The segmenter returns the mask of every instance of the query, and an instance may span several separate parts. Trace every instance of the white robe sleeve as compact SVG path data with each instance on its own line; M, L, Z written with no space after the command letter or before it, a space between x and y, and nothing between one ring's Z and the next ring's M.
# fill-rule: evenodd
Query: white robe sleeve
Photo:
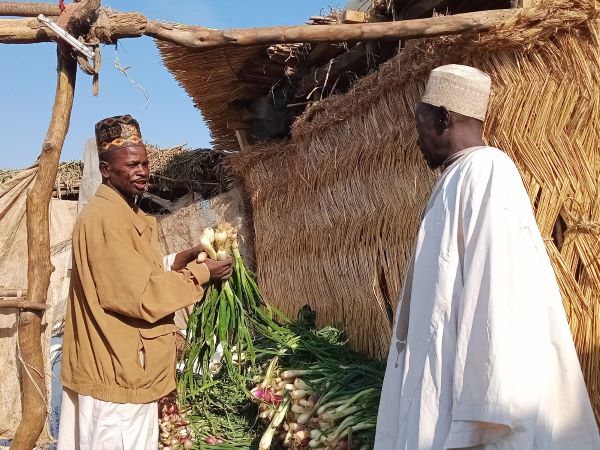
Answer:
M510 434L518 419L523 404L535 405L536 390L531 388L530 398L520 398L529 380L526 367L522 365L528 357L535 367L535 358L527 352L534 344L530 338L525 318L536 305L528 305L524 298L526 278L523 265L528 263L523 260L533 242L527 221L519 217L520 208L513 209L513 204L522 204L521 194L511 198L511 189L505 187L515 183L511 171L501 170L490 162L489 167L479 167L466 174L460 204L459 246L462 251L461 265L463 281L463 291L456 302L457 314L457 336L453 383L453 403L451 427L443 449L469 448L496 442Z
M163 266L165 271L171 271L171 268L175 260L177 253L173 253L167 255L163 257Z

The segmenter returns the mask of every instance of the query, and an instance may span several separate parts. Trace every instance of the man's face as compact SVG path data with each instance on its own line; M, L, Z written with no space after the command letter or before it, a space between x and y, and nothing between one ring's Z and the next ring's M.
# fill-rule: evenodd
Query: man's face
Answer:
M416 127L418 135L417 143L422 154L427 164L432 169L439 167L438 155L437 155L440 145L438 120L435 114L436 108L421 102L417 105L415 113Z
M123 195L128 198L142 194L146 190L149 180L149 163L144 145L136 145L113 150L111 152L105 160L100 163L100 168L103 178L107 180L110 185L116 189Z

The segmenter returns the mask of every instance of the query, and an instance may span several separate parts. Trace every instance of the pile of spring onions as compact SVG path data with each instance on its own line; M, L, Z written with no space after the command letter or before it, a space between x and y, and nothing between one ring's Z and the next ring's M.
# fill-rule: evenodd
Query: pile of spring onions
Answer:
M189 420L192 433L186 428L186 436L174 426L164 431L164 446L178 438L181 445L190 445L186 438L191 440L194 449L311 449L369 449L373 447L375 424L385 366L381 362L369 360L349 350L342 332L332 327L316 330L314 312L306 306L296 322L264 303L252 274L247 268L239 252L236 230L227 223L203 231L201 245L209 257L219 261L231 256L234 260L234 273L228 281L214 284L207 288L203 301L197 304L190 317L187 330L188 347L182 354L178 385L179 402L188 410L186 418L174 417L183 424ZM214 355L222 354L223 365Z
M304 349L304 358L313 362L302 364L297 355L293 355L298 369L282 370L278 367L291 359L284 354L274 358L270 362L263 380L251 391L255 402L259 404L259 418L269 424L259 444L259 450L274 448L313 449L356 449L365 450L373 448L375 427L384 372L384 367L380 362L370 361L352 353L342 360L329 342L323 341L323 350L332 349L328 356L319 351L319 358L306 358L312 351ZM313 348L318 345L318 339L310 339ZM310 337L305 331L302 339Z
M257 374L249 381L253 387L249 396L235 384L219 375L205 388L203 397L194 403L197 419L190 418L201 449L279 449L290 448L298 450L311 449L345 449L364 450L373 448L376 417L385 367L383 363L367 359L348 350L342 332L332 327L315 330L295 322L280 328L274 337L257 336L255 341L256 367L248 375ZM252 412L259 422L247 415ZM252 439L242 439L244 434Z
M196 438L194 444L194 449L225 450L239 449L243 450L254 449L265 429L264 425L256 420L258 412L257 405L250 401L248 393L240 387L224 373L217 374L211 384L206 386L202 396L190 404L191 412L187 417Z

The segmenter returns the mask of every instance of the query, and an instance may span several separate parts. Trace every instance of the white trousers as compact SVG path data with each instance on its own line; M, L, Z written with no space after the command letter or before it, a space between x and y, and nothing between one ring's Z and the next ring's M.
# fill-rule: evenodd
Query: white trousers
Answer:
M64 388L62 400L57 450L156 450L158 446L158 403L140 404L123 404L101 401L88 396L83 396Z

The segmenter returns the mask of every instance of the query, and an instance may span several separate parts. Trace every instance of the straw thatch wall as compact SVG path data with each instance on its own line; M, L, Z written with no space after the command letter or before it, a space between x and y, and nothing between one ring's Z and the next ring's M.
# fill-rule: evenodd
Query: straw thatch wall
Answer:
M563 293L566 309L595 409L600 412L600 237L600 53L597 40L597 11L592 3L580 0L555 0L522 12L514 21L484 35L458 36L410 43L400 54L372 75L361 80L349 94L328 99L310 108L296 124L291 141L266 148L255 148L239 155L232 165L244 179L252 201L256 237L255 246L260 284L267 300L293 314L306 302L317 309L321 322L345 325L353 346L381 358L387 353L391 332L391 308L395 308L420 215L434 179L421 160L415 142L413 114L429 70L444 63L472 64L493 76L494 91L485 132L488 143L503 149L516 161L534 205L536 216Z

